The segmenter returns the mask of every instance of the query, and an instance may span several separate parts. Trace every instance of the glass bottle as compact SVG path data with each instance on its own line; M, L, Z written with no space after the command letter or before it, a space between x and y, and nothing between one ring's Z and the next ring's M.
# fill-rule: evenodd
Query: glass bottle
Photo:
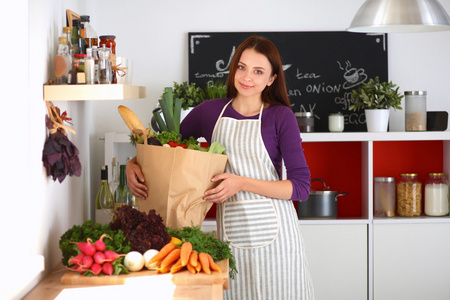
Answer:
M131 203L132 207L138 210L139 210L139 206L138 199L133 195L131 195ZM128 163L133 157L128 157L126 163L127 165Z
M131 193L129 188L126 183L126 172L125 165L120 165L120 182L114 193L115 204L114 205L115 209L123 205L131 205Z
M58 51L55 57L54 68L55 77L57 78L57 84L67 84L68 80L68 74L71 68L71 58L69 52L69 48L67 44L67 37L60 37L59 40Z
M120 171L119 162L117 157L113 157L112 164L112 177L110 183L111 193L114 195L116 188L119 186L120 182Z
M102 224L107 224L111 222L114 211L114 199L111 193L108 181L108 166L104 165L101 169L101 180L100 187L97 194L96 199L95 222Z
M449 185L445 173L428 173L428 177L425 186L425 214L429 216L444 216L449 214Z
M74 19L72 22L72 34L71 41L74 46L74 54L86 54L86 52L87 44L85 40L81 35L81 30L80 26L81 22L79 19Z
M410 217L416 216L420 216L422 211L422 183L418 179L418 173L403 173L399 175L401 177L397 185L397 212L399 216Z
M91 48L87 48L86 51L86 57L84 63L84 70L86 78L86 84L94 84L95 82L95 61L92 54L92 50Z
M84 25L84 34L83 36L87 44L87 48L91 48L94 46L98 46L98 36L97 34L90 24L90 16L88 15L83 15L80 17L81 21Z
M99 55L99 65L98 69L99 81L100 84L111 84L112 82L112 70L110 58L110 50L103 45L103 47L99 49L98 53Z
M95 67L94 83L97 84L99 83L99 74L98 70L99 66L98 46L93 46L92 49L92 54L94 59Z
M75 52L74 47L71 41L71 28L69 27L63 27L63 37L66 37L67 39L67 44L69 48L69 53L72 58Z

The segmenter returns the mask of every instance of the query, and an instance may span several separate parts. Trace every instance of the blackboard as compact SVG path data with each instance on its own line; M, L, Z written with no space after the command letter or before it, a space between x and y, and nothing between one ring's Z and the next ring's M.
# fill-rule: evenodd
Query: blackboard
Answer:
M268 38L276 45L282 58L287 87L294 112L315 112L315 132L328 132L328 115L333 112L342 112L345 120L345 132L366 131L364 110L354 112L348 110L351 100L351 91L362 83L378 75L381 81L388 81L387 34L375 34L355 33L340 31L328 31L326 32L243 32L207 33L196 32L189 33L189 83L195 82L199 87L205 87L208 81L226 80L230 61L236 47L250 35L259 35Z

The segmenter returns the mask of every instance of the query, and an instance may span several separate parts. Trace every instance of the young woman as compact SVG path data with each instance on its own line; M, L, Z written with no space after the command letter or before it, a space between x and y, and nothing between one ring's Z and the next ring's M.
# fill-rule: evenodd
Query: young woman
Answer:
M217 99L205 101L190 112L181 124L181 134L185 137L205 137L209 143L217 141L225 145L228 161L225 173L215 176L210 180L220 182L217 187L205 192L205 201L217 203L217 224L219 237L229 242L236 260L238 273L235 279L230 281L230 288L225 293L225 299L314 299L314 293L310 277L297 215L291 200L307 200L310 184L310 172L303 153L299 128L288 98L280 55L274 44L263 37L253 36L242 43L237 49L231 62L227 84L227 99ZM138 182L136 178L143 182L144 178L138 165L132 160L127 167L128 184L134 196L145 197L147 192L146 186ZM283 159L287 172L287 180L280 180L281 165Z

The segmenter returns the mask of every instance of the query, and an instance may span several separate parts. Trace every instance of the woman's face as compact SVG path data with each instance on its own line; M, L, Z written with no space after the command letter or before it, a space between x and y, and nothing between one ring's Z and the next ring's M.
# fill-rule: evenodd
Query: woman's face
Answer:
M270 86L276 78L276 75L272 76L272 68L270 63L266 56L250 48L243 51L239 61L234 80L234 84L237 90L239 95L248 97L260 95L266 86Z

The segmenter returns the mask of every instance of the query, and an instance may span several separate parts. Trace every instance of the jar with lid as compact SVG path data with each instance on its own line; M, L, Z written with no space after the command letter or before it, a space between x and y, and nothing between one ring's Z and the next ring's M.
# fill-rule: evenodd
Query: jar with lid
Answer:
M314 132L314 113L312 112L296 112L295 114L300 131L301 132Z
M112 73L110 57L110 49L106 48L104 44L103 47L98 50L99 59L98 68L98 73L99 83L102 84L111 84L112 82Z
M426 99L427 91L405 91L405 131L427 131L427 116Z
M73 84L85 84L86 82L85 69L84 63L85 65L86 54L74 54L74 57L72 61L72 68L69 73L68 76L68 83Z
M422 183L419 181L417 173L400 173L400 179L397 185L397 212L399 216L409 217L420 216L422 211Z
M344 129L344 117L342 113L341 112L337 112L335 113L330 113L328 117L328 123L329 131L332 132L342 132Z
M116 45L115 38L117 38L113 35L104 35L99 37L100 39L99 47L101 47L104 45L111 50L111 53L115 55L116 53Z
M449 185L445 173L428 173L428 177L425 184L425 214L428 216L444 216L449 214Z
M374 177L374 216L379 217L395 217L395 177Z

